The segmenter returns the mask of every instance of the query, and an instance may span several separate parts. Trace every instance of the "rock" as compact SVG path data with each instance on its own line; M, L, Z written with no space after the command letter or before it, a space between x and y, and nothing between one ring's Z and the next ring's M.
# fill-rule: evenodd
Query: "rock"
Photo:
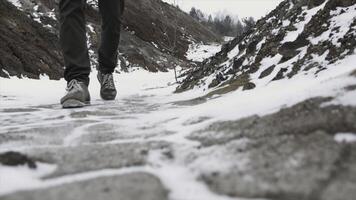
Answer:
M57 35L45 28L40 24L32 20L6 0L0 2L0 55L1 53L0 62L0 76L4 77L8 77L7 73L11 76L21 77L21 75L33 78L38 79L41 74L47 74L52 79L60 79L63 75L63 62L60 54Z
M234 63L233 68L236 70L242 67L243 62L245 61L245 57L242 57L236 60L234 60Z
M246 50L246 54L250 54L255 52L256 48L256 47L259 42L258 40L254 41L253 41L249 44L248 45Z
M256 86L254 83L250 82L246 83L243 87L243 90L251 90L255 88Z
M319 106L323 103L332 100L330 99L318 99L311 99L300 103L289 108L283 109L276 113L262 117L254 116L249 117L236 121L219 122L211 125L207 128L193 134L190 138L193 139L198 140L205 145L220 144L224 144L231 140L242 138L252 138L250 139L269 137L273 137L286 134L306 135L310 132L321 130L331 134L339 132L356 132L356 124L352 122L356 117L356 110L354 107L330 106L320 108ZM216 134L210 135L206 134L213 132Z
M57 165L57 170L46 178L52 178L91 171L94 171L106 169L114 169L133 166L141 166L146 164L147 154L142 154L142 151L152 150L167 147L168 145L164 143L127 143L129 144L106 145L89 145L73 147L63 147L55 149L51 148L45 149L34 149L28 152L28 154L48 163L52 163Z
M35 169L37 166L34 160L23 154L16 152L14 152L10 151L12 152L8 152L2 153L0 155L0 164L7 166L15 166L26 165L30 168Z
M285 68L281 68L279 72L277 74L272 80L274 81L279 80L284 78L284 73L288 71L289 70Z
M186 67L192 64L185 59L185 54L188 49L189 45L192 41L200 43L215 42L220 42L221 39L217 35L185 13L177 8L159 0L139 0L135 1L127 1L125 10L122 21L123 27L119 49L120 53L119 60L123 71L133 67L140 67L153 72L162 71L164 72L177 66ZM58 1L52 0L20 0L23 6L22 12L6 0L0 2L0 54L2 55L0 59L0 77L19 76L23 76L31 78L38 79L41 74L46 74L52 79L59 79L63 77L64 64L58 42L59 23L52 15L56 14L57 19ZM99 46L101 25L101 20L96 3L92 3L86 7L86 17L89 27L87 28L90 57L93 66L97 66L97 55L92 52L96 52ZM42 23L35 22L34 17L38 21ZM177 24L171 22L177 20Z
M327 8L334 9L337 7L345 7L350 6L355 4L356 2L355 0L329 0L326 5Z
M208 88L212 88L218 86L220 83L220 81L216 79L215 79L209 84Z
M273 66L267 68L267 69L262 72L261 73L259 77L259 79L261 79L271 74L273 71L275 67L275 65L271 65Z
M300 51L296 50L302 47L307 46L309 43L310 42L305 39L305 36L299 36L296 41L291 42L287 42L281 45L278 50L278 54L279 52L283 57L280 62L281 63L285 62L291 59L300 53Z
M114 199L127 200L168 200L168 192L164 187L157 177L147 173L141 172L134 172L121 175L106 176L93 178L82 181L74 181L71 183L30 191L25 191L1 197L2 200L49 200L47 199L56 200L69 199L104 200L110 200Z
M189 157L203 159L206 149L211 149L218 156L222 163L230 163L230 167L219 170L207 171L201 175L202 180L214 191L220 194L241 198L300 199L304 200L315 199L327 200L336 199L344 199L355 195L355 190L351 189L356 186L354 169L356 169L356 147L354 143L348 144L339 144L334 139L334 134L342 132L356 133L356 107L338 106L329 106L319 107L323 103L331 99L312 99L282 110L276 113L261 117L253 116L234 121L216 122L208 127L194 133L190 138L202 142L202 146ZM194 158L190 162L195 163Z

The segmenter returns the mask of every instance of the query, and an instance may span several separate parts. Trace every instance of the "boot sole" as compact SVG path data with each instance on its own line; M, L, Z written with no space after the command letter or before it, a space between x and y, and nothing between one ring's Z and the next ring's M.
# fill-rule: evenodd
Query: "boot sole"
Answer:
M62 103L62 108L66 109L73 108L81 108L85 106L90 104L90 102L86 102L86 103L73 99L70 99L66 100L66 101Z
M100 95L103 100L112 101L110 100L115 100L116 96L117 95L104 95L100 94Z

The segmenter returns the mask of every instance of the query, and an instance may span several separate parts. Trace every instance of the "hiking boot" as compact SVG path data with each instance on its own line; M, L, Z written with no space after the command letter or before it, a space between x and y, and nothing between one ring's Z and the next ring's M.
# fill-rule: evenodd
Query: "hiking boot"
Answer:
M85 83L77 81L78 80L72 79L67 85L66 91L67 91L66 95L62 98L61 99L61 103L63 108L78 108L83 107L88 104L90 104L90 95L88 89L88 88Z
M105 100L114 100L117 94L113 78L113 74L111 73L107 74L101 73L99 70L97 76L99 82L101 86L100 93L101 98Z

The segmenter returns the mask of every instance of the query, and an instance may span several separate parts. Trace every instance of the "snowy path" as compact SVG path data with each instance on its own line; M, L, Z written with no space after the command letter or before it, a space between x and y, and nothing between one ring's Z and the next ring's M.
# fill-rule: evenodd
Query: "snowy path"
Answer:
M19 138L26 138L19 141L10 138L9 143L2 144L0 151L17 150L26 152L35 149L61 149L67 147L79 147L83 145L113 145L134 144L138 146L154 142L159 143L165 143L169 136L178 136L179 133L167 131L159 126L163 121L152 122L148 120L150 113L161 109L167 106L161 105L150 104L145 101L151 97L139 96L133 96L126 99L120 99L117 101L104 103L100 101L92 102L93 106L75 110L61 110L58 105L53 105L45 107L30 107L34 110L9 110L1 116L2 120L1 132ZM201 183L197 181L194 174L179 164L161 160L160 155L151 156L156 153L154 151L149 154L146 165L141 167L130 167L122 169L105 169L63 176L47 180L34 185L24 185L25 189L32 189L45 188L108 176L112 176L135 172L145 172L153 174L159 177L164 184L171 192L172 199L231 199L216 196L212 193ZM194 142L180 141L174 142L170 139L168 145L186 146L188 148L194 148ZM2 192L7 191L8 183L1 183ZM19 185L13 185L14 188L8 188L11 191L23 188L15 188ZM23 116L26 116L26 122L23 122Z
M45 163L40 163L35 171L25 167L10 168L0 165L0 195L10 194L17 191L34 191L41 192L69 184L93 180L100 178L137 173L151 174L159 178L163 185L156 186L157 193L154 199L165 199L166 194L160 196L158 191L167 189L169 193L169 199L183 200L198 199L212 200L221 199L238 199L216 194L210 191L204 183L198 180L198 174L185 165L183 158L173 158L166 155L181 151L186 153L199 146L199 142L185 138L187 129L192 130L192 126L199 124L199 122L181 122L175 114L168 111L179 107L169 102L165 102L163 94L170 94L174 86L156 87L151 85L144 87L131 94L132 90L119 88L123 94L115 101L103 102L92 91L94 98L92 105L81 109L63 110L59 104L36 106L34 102L26 102L21 100L29 97L18 95L14 101L4 99L0 115L1 122L0 131L0 152L16 151L36 157L40 157ZM105 160L117 159L121 160L114 164L118 168L113 168L112 164L107 165L97 166L97 158L91 156L101 156L93 152L90 156L74 153L84 147L88 149L105 148L111 153L102 158L106 162L112 162ZM88 164L93 166L82 166L76 163L66 163L64 157L69 155L59 155L67 149L73 149L72 161L79 162L85 157L94 160ZM124 155L116 154L115 148L124 148L128 145L132 147L124 151ZM57 83L53 81L42 81L53 85L53 90L57 90ZM52 155L48 158L42 155L43 151ZM16 104L21 105L28 103L25 107L17 108ZM38 86L40 90L46 88L37 82ZM7 103L15 108L4 108ZM94 84L92 90L97 91L98 86ZM53 97L49 97L44 101L51 102ZM156 90L160 90L161 96L157 96ZM22 199L15 193L14 198ZM45 199L47 195L43 195L39 198ZM18 184L19 180L24 184ZM126 83L131 84L133 80ZM167 90L169 93L161 92ZM41 180L41 176L46 178Z
M353 138L356 128L352 125L356 117L355 107L335 106L322 96L339 94L340 99L356 92L349 92L344 95L334 88L355 83L355 78L333 77L333 81L320 87L313 88L313 94L302 87L296 89L302 91L291 100L292 96L288 91L278 90L281 85L270 85L276 92L267 95L264 88L251 93L238 91L228 95L200 102L192 99L205 94L201 89L181 94L174 94L173 73L150 74L143 71L137 71L130 74L117 75L120 97L115 101L103 102L98 96L98 85L93 75L90 89L92 96L92 105L81 109L63 110L57 102L63 92L63 81L1 79L1 87L0 124L0 154L10 151L21 152L36 161L37 169L32 169L26 166L12 167L0 165L0 199L73 199L73 195L80 199L132 199L213 200L245 199L240 197L249 197L248 199L266 199L272 195L287 194L294 195L295 191L299 194L313 197L316 190L319 197L330 190L319 185L320 177L327 177L324 181L335 188L348 178L329 178L339 166L340 159L346 163L342 174L337 173L339 177L352 173L352 169L356 164L355 142L346 138ZM262 95L277 100L269 105L254 98ZM324 120L326 116L334 120L331 127L329 120ZM321 170L313 166L320 165L326 166ZM288 135L284 134L286 130L294 130ZM319 97L314 100L303 102L314 97ZM345 157L345 151L352 152ZM266 117L258 118L255 114ZM285 111L277 112L284 107ZM280 181L275 183L277 176ZM350 117L345 121L344 116Z

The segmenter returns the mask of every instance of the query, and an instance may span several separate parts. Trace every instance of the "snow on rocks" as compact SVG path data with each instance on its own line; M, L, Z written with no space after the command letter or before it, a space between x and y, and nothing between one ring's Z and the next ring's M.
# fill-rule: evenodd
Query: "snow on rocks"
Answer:
M8 1L18 8L19 9L21 10L22 6L21 2L19 1L21 0L6 0Z
M356 30L355 5L349 2L340 6L332 0L328 0L315 2L307 2L301 1L294 4L290 1L286 0L281 3L277 8L264 18L260 19L257 23L255 29L241 37L235 39L223 46L221 51L211 58L205 61L202 67L186 72L187 76L180 86L177 88L177 92L183 91L198 87L206 89L216 90L233 85L238 88L254 88L264 79L264 84L266 84L283 79L289 79L294 77L299 74L307 75L312 74L316 75L322 71L327 69L347 57L355 54L355 38ZM270 58L277 58L272 63L267 61Z
M295 41L298 37L303 31L305 27L316 13L324 8L327 2L326 0L324 3L319 6L316 7L308 10L308 8L307 6L303 7L302 8L303 11L299 17L303 17L304 19L299 22L298 22L293 25L296 29L295 31L287 32L287 34L281 43L291 42ZM290 24L291 23L287 24L290 25ZM285 23L284 25L286 25Z

